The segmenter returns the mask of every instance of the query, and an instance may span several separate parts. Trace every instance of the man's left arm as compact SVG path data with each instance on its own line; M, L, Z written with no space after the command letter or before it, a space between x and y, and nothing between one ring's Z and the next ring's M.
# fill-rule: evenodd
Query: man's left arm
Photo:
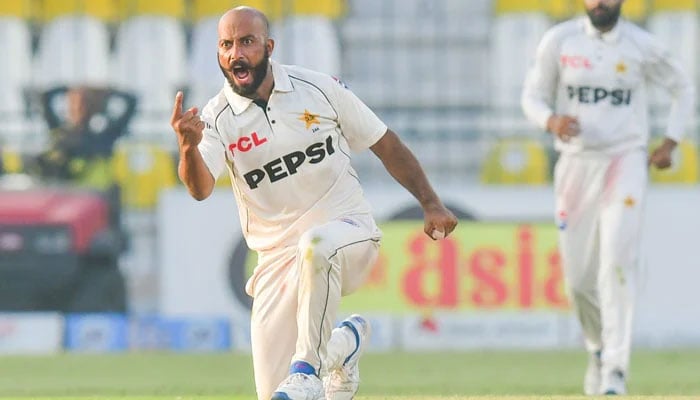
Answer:
M457 224L457 219L453 213L445 207L431 186L424 171L415 156L392 130L387 129L386 133L370 148L381 161L391 176L411 193L419 202L424 212L424 232L434 239L439 239L441 235L447 236L452 232Z
M654 149L649 159L649 164L661 169L671 167L671 153L682 138L688 122L693 118L695 99L695 91L691 81L681 66L678 60L674 57L658 43L654 42L650 47L649 62L646 69L646 74L650 81L662 87L668 91L672 99L664 141L660 146Z

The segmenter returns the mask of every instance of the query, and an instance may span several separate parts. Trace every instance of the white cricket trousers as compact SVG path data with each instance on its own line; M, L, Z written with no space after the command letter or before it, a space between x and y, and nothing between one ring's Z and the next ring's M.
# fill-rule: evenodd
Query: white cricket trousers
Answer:
M647 157L645 149L631 149L621 154L607 155L598 153L562 154L557 162L554 173L556 200L556 217L559 227L559 244L567 292L582 327L586 348L590 352L601 351L604 375L617 368L627 375L630 354L635 286L635 278L640 257L640 248L643 208L647 183Z
M260 253L256 270L247 286L247 291L253 298L251 318L251 331L252 353L256 388L258 399L269 400L273 392L288 375L292 361L307 361L321 377L332 369L338 367L355 348L355 338L344 329L333 329L341 296L350 294L363 284L377 258L381 234L372 217L367 214L338 219L313 228L301 235L298 245Z

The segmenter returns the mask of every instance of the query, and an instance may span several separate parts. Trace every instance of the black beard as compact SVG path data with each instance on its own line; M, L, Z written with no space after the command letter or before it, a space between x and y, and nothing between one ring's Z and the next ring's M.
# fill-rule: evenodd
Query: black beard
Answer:
M219 61L220 68L233 91L239 95L244 97L253 98L255 93L262 83L267 74L270 63L269 62L269 53L266 48L263 59L259 63L252 67L246 63L242 62L234 62L234 66L239 65L245 68L249 69L249 73L253 74L253 80L251 84L244 86L236 84L232 71L223 67Z
M617 22L620 16L621 10L621 4L619 4L615 7L610 8L602 6L599 6L591 10L587 10L587 14L593 26L599 29L605 29L613 27ZM604 11L598 15L594 15L592 11L598 9Z

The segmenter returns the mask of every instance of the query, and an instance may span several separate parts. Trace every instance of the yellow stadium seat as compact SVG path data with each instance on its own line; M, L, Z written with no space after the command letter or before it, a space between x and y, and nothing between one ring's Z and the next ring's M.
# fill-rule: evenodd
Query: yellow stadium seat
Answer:
M192 21L198 21L207 18L219 16L232 7L230 0L193 0L190 6L190 10L189 14Z
M314 0L286 0L283 4L283 12L287 15L291 14L298 15L320 15L332 19L338 18L345 13L344 4L341 0L326 0L322 1Z
M673 163L671 167L665 170L659 170L653 167L650 170L650 180L655 183L670 184L696 184L699 178L698 161L698 149L696 144L690 140L684 140L679 143L673 155ZM649 148L651 153L660 143L662 139L655 139L651 144Z
M623 3L622 10L622 14L624 17L634 21L639 21L643 19L647 16L649 9L647 5L647 0L627 0ZM573 8L575 14L584 14L585 10L583 1L570 0L568 1L573 2Z
M132 16L147 15L157 15L168 16L179 19L185 17L185 0L116 0L119 12L122 18L127 18Z
M244 0L233 2L229 0L193 0L190 7L190 16L193 21L198 21L207 18L220 16L226 11L237 6L249 6L257 9L266 14L269 19L275 19L281 16L282 10L282 0Z
M651 8L653 12L664 11L697 11L698 7L697 0L651 0Z
M563 20L572 17L574 13L574 4L572 4L571 0L550 0L548 6L547 11L551 18L558 20Z
M4 173L19 173L23 172L24 165L22 155L18 152L7 148L3 148L0 160L2 163L0 170Z
M647 0L625 0L622 7L622 15L627 18L633 21L640 21L646 18L649 11L648 8Z
M643 20L648 16L649 10L647 0L625 0L622 6L621 12L624 17L630 20L638 22ZM575 9L577 13L585 13L584 3L582 0L575 0Z
M116 0L42 0L39 15L41 20L46 21L65 15L84 14L96 17L102 20L109 21L115 20L117 16Z
M518 12L543 12L548 10L549 2L551 0L496 0L494 7L494 12L497 14L502 14Z
M198 21L202 19L214 16L219 16L229 9L238 6L249 6L258 9L267 15L270 20L274 20L289 15L321 15L333 19L337 18L345 13L345 3L341 0L326 0L322 1L314 0L243 0L232 2L229 0L193 0L191 4L190 16L193 21Z
M175 186L176 178L175 163L170 153L156 146L145 144L135 144L131 143L118 146L113 159L115 178L121 188L122 202L127 207L138 209L147 209L152 208L156 205L159 193L162 189Z
M549 158L545 148L540 142L530 139L504 139L496 142L485 159L481 175L481 182L485 184L546 184L549 180Z
M0 0L0 16L12 16L22 18L29 18L33 16L36 8L37 4L36 0Z
M569 0L569 2L573 3L574 13L577 14L581 14L585 13L585 11L584 2L582 1Z

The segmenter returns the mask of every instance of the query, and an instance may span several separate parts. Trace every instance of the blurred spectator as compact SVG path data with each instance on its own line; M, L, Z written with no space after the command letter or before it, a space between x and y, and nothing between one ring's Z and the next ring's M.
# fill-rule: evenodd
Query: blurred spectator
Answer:
M114 183L111 167L111 159L116 140L126 133L128 123L134 114L137 100L132 94L107 88L81 87L68 88L63 86L49 90L41 95L42 112L50 130L50 145L43 153L39 154L29 168L29 172L48 180L64 181L99 189L106 189ZM65 98L65 110L61 113L61 98Z

